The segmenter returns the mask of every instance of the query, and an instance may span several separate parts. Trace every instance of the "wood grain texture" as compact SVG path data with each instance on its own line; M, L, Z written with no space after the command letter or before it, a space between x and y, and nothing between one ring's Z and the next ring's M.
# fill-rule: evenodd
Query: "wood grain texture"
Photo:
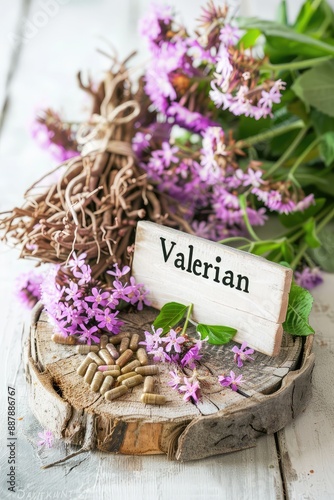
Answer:
M310 395L310 378L314 362L309 346L305 351L300 340L287 335L279 357L271 358L256 352L253 363L246 363L241 371L247 383L241 384L239 394L221 386L218 382L218 375L231 370L237 371L230 348L207 345L197 371L200 378L204 379L201 386L202 397L198 403L184 402L182 395L168 387L170 364L159 364L159 374L155 376L159 394L165 395L166 404L159 406L144 405L140 401L142 386L134 387L119 399L110 402L90 388L76 371L85 356L76 353L75 347L55 343L51 341L53 330L44 312L38 319L40 305L32 314L33 320L28 337L24 356L32 410L42 425L70 443L99 449L106 452L139 455L165 453L171 458L187 461L255 446L257 436L266 433L274 433L302 411L307 403ZM143 331L149 327L157 313L152 309L148 308L141 312L121 312L125 331L138 334L143 338ZM302 351L308 353L298 371ZM305 346L311 345L311 336Z
M282 266L267 261L260 257L149 222L139 222L137 226L135 249L133 264L133 273L137 280L147 287L153 307L160 308L166 303L173 301L194 305L193 314L195 321L210 324L219 324L237 328L237 333L234 339L238 342L246 342L258 351L271 355L279 354L282 335L282 323L285 319L292 276L292 271ZM228 277L228 285L224 285L224 276Z
M316 360L313 378L313 397L306 411L295 421L279 432L278 436L284 477L288 499L310 499L329 500L334 498L334 480L333 467L334 445L334 341L333 333L334 319L334 306L333 297L334 275L325 274L325 283L313 291L315 301L311 317L311 323L316 330L314 349Z

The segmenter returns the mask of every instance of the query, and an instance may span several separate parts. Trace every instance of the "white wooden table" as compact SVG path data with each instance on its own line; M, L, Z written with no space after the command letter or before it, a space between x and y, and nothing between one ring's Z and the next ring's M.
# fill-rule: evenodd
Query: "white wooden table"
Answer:
M314 349L316 360L313 382L313 399L304 414L275 436L262 436L254 449L186 464L170 462L163 456L140 457L107 455L100 453L86 453L60 466L45 470L40 467L73 451L60 442L51 450L37 450L37 435L42 429L29 410L21 359L21 340L23 315L13 297L14 278L19 272L31 267L30 263L18 261L15 252L0 246L0 321L1 325L0 376L1 403L0 412L1 437L0 460L0 498L37 499L58 498L75 500L121 498L127 500L161 500L177 498L190 498L194 500L237 499L296 499L319 500L334 499L334 332L334 276L326 276L324 284L314 291L315 303L311 321L316 330ZM29 125L37 107L47 105L66 110L68 120L82 115L84 98L77 90L74 76L77 70L91 68L96 75L108 62L96 54L95 47L106 47L100 35L112 40L123 57L135 47L142 51L141 61L145 58L144 48L134 28L138 18L149 5L149 0L42 0L0 0L0 107L2 114L0 140L0 211L20 202L23 193L29 183L52 167L52 160L34 144L29 133ZM7 492L8 455L7 440L7 384L16 387L18 437L16 447L16 493ZM201 2L197 0L174 1L185 19L192 17ZM243 1L244 9L253 15L255 2ZM49 15L41 6L49 4Z

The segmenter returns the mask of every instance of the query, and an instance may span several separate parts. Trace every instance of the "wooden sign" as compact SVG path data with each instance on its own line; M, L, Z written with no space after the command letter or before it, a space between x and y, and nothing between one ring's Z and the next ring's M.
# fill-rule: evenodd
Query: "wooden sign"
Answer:
M198 322L214 325L223 325L237 328L237 333L234 339L238 342L246 342L255 349L268 355L275 355L279 353L283 331L282 324L285 319L288 303L288 296L292 279L292 270L254 255L150 222L142 221L137 226L135 248L132 271L137 281L144 284L148 290L152 306L159 309L168 302L179 302L186 305L193 303L193 319Z

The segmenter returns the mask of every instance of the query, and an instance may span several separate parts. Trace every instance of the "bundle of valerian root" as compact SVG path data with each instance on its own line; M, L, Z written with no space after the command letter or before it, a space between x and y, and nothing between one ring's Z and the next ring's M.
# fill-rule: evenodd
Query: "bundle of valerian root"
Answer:
M25 192L25 204L1 215L0 225L3 240L20 248L21 257L34 257L42 262L65 263L74 251L78 254L85 252L92 268L93 276L98 277L114 263L125 264L131 260L136 224L142 218L192 232L185 221L180 206L166 194L159 192L148 181L146 172L137 165L131 144L135 130L134 123L145 103L140 84L137 92L133 93L128 71L122 63L115 72L115 66L108 72L95 92L92 85L84 86L79 75L79 84L94 98L93 113L89 121L80 126L76 138L80 151L77 156L68 159L56 168L57 178L46 190L42 186L50 176L50 172Z

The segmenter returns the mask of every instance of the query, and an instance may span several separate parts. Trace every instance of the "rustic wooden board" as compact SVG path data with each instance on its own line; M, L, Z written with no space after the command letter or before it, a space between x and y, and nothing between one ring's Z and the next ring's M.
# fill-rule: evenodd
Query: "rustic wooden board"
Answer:
M76 371L83 358L73 347L56 344L51 341L52 328L47 319L46 313L39 314L38 309L26 343L25 358L27 379L30 390L30 403L33 411L43 426L73 444L95 447L103 451L135 455L165 453L169 456L181 460L190 460L255 446L256 437L266 432L273 433L284 426L305 407L310 395L310 380L314 360L309 351L301 361L302 354L306 352L301 339L285 335L280 355L274 358L255 352L255 362L245 364L242 371L246 383L240 386L240 393L218 385L217 376L232 369L238 373L230 348L207 346L198 374L206 376L202 399L197 405L183 402L181 395L167 386L169 364L161 365L158 383L160 393L166 395L167 403L163 406L143 405L140 401L142 387L136 387L116 401L108 402L98 394L91 391ZM155 310L148 308L141 313L131 312L122 314L126 331L144 333L157 314Z
M279 354L283 331L282 323L285 319L292 276L292 270L254 255L147 221L140 221L137 226L134 258L132 269L137 281L144 283L149 291L149 297L153 306L159 309L168 302L174 301L193 305L193 314L195 321L210 324L223 324L237 329L235 340L240 343L244 341L257 350L269 355Z

